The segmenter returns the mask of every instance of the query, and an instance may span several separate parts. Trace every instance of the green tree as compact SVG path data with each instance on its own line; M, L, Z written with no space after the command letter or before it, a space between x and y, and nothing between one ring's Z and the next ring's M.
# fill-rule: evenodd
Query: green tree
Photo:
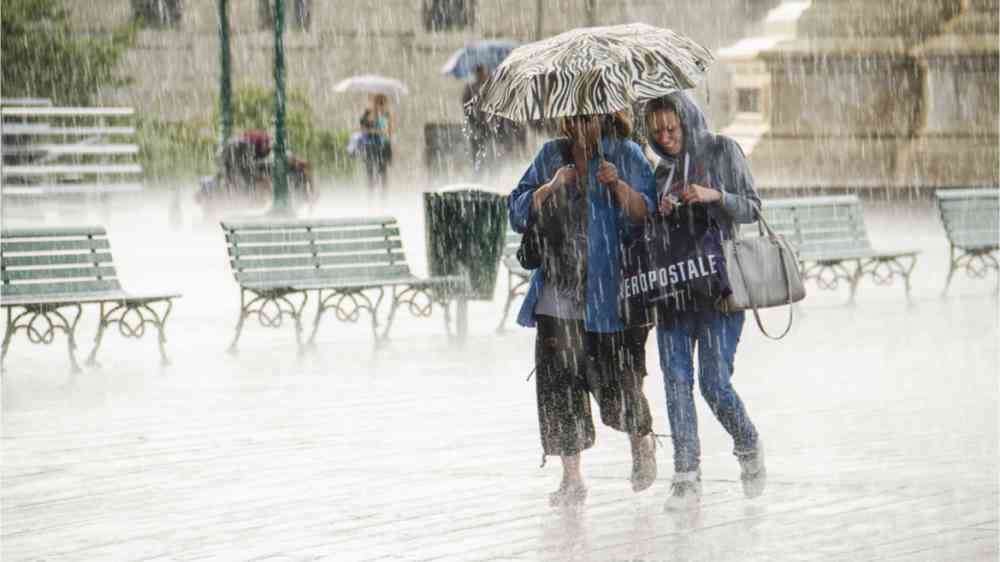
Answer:
M125 51L134 42L135 26L123 27L110 34L92 36L72 31L69 15L61 0L3 0L0 16L2 31L0 38L3 59L2 70L3 96L8 97L38 97L51 99L58 104L89 104L99 88L115 87L124 84L126 80L115 75L114 70Z

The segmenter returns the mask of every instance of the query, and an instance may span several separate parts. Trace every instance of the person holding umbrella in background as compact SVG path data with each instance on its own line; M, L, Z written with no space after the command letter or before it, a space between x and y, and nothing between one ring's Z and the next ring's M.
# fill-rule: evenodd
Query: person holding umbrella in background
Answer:
M333 91L339 93L355 92L369 94L369 103L359 121L361 130L360 149L364 159L370 195L378 189L385 195L387 186L387 168L392 159L392 142L395 132L395 124L394 117L389 109L389 96L393 96L398 101L399 97L408 94L408 88L399 80L378 75L370 74L350 77L339 82L334 86Z
M392 114L388 108L388 99L386 95L380 93L370 96L370 103L361 117L360 122L361 129L364 136L362 143L365 168L368 180L369 192L373 194L377 188L381 190L383 197L387 190L387 169L392 159L392 138L395 126Z
M468 137L474 172L478 174L494 168L502 158L510 156L519 144L523 146L526 141L525 130L512 120L487 114L466 106L477 94L492 72L509 54L517 45L514 41L503 39L490 39L473 42L455 51L442 68L442 74L461 79L465 79L471 76L472 80L463 89L461 101L466 120L466 133Z

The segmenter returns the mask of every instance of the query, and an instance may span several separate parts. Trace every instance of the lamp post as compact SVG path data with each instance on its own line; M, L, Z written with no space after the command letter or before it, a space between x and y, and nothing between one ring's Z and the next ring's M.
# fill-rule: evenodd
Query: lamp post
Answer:
M219 22L220 54L220 130L219 153L221 153L232 134L233 118L232 112L231 67L231 61L228 8L229 0L217 0Z
M272 213L278 215L288 215L292 213L289 198L287 180L287 149L285 125L285 111L286 107L285 90L285 69L283 35L284 29L284 0L274 0L275 59L274 64L275 98L275 141L273 149L274 161L272 176L272 184L273 198Z

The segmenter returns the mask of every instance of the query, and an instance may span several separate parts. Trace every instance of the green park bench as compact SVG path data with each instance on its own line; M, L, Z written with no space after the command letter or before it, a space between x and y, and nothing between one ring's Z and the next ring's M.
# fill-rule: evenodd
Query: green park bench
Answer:
M74 372L79 372L80 368L75 357L77 325L85 304L99 304L100 316L94 347L87 360L89 366L97 365L96 356L107 328L115 323L125 338L137 338L144 335L147 324L158 328L161 360L166 365L164 325L172 308L172 299L181 295L173 293L133 293L124 291L119 282L105 229L99 226L82 227L3 229L1 242L2 282L0 305L7 313L6 328L0 360L6 358L12 338L17 331L24 331L31 343L51 344L58 330L67 335L70 361ZM71 316L63 312L67 309L76 313ZM159 312L154 306L164 306Z
M842 281L847 282L850 290L849 300L853 303L860 280L867 275L878 285L889 285L898 276L904 279L906 296L909 301L911 288L910 279L919 251L911 250L887 252L874 249L870 243L859 198L853 195L775 199L764 199L763 212L770 226L778 233L783 235L797 253L803 280L814 280L820 289L836 290Z
M970 278L984 278L990 270L1000 272L996 253L1000 247L1000 189L955 189L953 190L939 190L935 193L938 210L950 244L949 269L946 282L942 295L946 294L956 270L963 269Z
M435 303L444 309L446 329L450 331L449 303L455 299L458 307L458 330L461 337L464 329L465 297L461 294L465 282L461 276L443 276L420 278L412 274L403 252L397 220L392 217L363 218L223 221L221 225L225 234L232 271L240 289L240 313L230 351L235 352L245 321L254 315L263 327L279 328L286 317L293 319L299 354L305 350L301 340L303 312L310 292L316 292L317 308L307 346L312 348L324 312L333 310L337 320L357 323L363 312L369 314L376 345L387 339L398 309L404 306L416 317L429 317ZM387 295L391 301L383 332L379 333L379 306Z
M498 333L504 331L510 308L515 299L526 294L532 271L523 268L520 264L516 255L520 245L521 235L508 229L502 254L501 261L508 274L508 292L502 317L497 329Z

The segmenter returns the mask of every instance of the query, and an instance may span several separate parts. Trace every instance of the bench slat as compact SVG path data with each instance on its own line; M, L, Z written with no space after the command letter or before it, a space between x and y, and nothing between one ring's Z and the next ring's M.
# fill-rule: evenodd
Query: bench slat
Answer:
M43 295L11 297L5 294L0 297L0 306L6 307L44 304L45 305L111 302L148 302L179 298L180 293L137 293L127 292L120 290L89 292L65 293L52 293Z
M2 123L2 132L3 136L14 135L39 136L114 136L118 135L125 136L134 135L136 131L134 127L128 126L71 127L53 126L46 124L24 124Z
M390 237L398 236L400 232L398 228L379 228L377 229L355 229L266 232L243 233L239 232L227 235L230 244L254 244L263 243L335 240L343 240Z
M813 217L798 215L790 215L772 220L772 216L766 215L767 223L775 230L779 230L793 229L799 227L818 228L839 227L843 225L851 225L855 227L859 227L863 226L863 222L856 217L852 216L828 217ZM756 230L756 227L743 227Z
M134 109L129 107L4 107L0 112L4 116L18 116L27 117L50 116L130 116L134 114Z
M62 164L42 165L33 166L29 165L3 166L2 177L12 177L19 176L24 177L53 175L84 174L102 175L107 174L141 174L143 170L142 166L138 164L80 164L74 165Z
M106 235L106 229L102 226L92 226L61 227L41 228L27 228L3 229L0 234L5 239L36 238L50 238L66 236L89 236L91 235L102 236Z
M378 252L365 254L326 255L317 256L264 259L241 259L231 260L232 269L245 270L255 270L268 269L272 270L302 267L320 267L328 265L375 264L391 264L405 261L405 254L401 253Z
M88 267L32 269L4 269L2 276L4 282L13 281L26 280L81 278L97 279L98 278L111 278L116 276L116 272L114 267L104 266L99 267Z
M11 242L3 241L0 247L4 253L53 252L75 250L102 250L109 249L110 245L107 239L103 238L95 238L93 239L59 239L36 241L13 241Z
M274 271L260 271L236 272L235 277L241 283L272 283L279 286L296 282L321 281L354 281L363 282L370 279L381 279L406 276L410 274L408 266L403 265L357 268L325 269L320 270L310 269Z
M957 199L957 200L980 199L1000 199L1000 190L993 188L971 188L967 189L958 189L938 190L934 193L938 199L943 201Z
M3 256L2 261L3 268L12 267L85 264L90 263L96 264L109 263L113 260L110 253L100 252L95 253L75 254L22 255L14 256Z
M101 184L88 183L45 184L29 185L4 185L2 190L5 195L30 196L43 196L65 194L121 193L142 191L144 188L142 184L130 182L106 182Z
M863 247L847 243L847 244L806 245L794 248L796 252L801 258L810 257L838 256L847 255L866 256L875 252L871 247Z
M221 223L223 229L229 231L238 231L242 230L251 231L272 231L296 229L304 229L308 227L316 228L358 226L395 225L398 221L389 215L380 217L355 217L328 219L292 219L272 221L264 221L257 219L238 221L225 221Z
M1000 214L997 209L982 209L978 210L969 210L958 213L946 211L941 215L946 227L958 229L966 229L972 227L996 228L1000 221Z
M985 213L995 212L1000 206L1000 200L994 199L981 199L972 199L960 201L956 200L950 201L941 201L940 204L941 211L948 215L959 215L967 213L974 213L978 212Z
M17 296L44 295L56 293L70 294L75 293L90 293L102 291L113 291L120 290L120 286L117 280L99 280L76 282L43 283L5 284L0 289L0 293L6 296Z
M105 145L79 144L60 145L52 144L38 144L34 145L8 146L3 147L3 154L20 154L40 152L50 155L131 155L138 154L138 146L133 144L109 144Z
M800 231L792 238L801 243L814 241L833 240L854 240L861 244L868 244L867 238L864 233L854 229L845 228L837 230L804 230Z
M400 240L379 240L376 241L316 244L271 245L259 246L229 246L229 253L231 257L248 256L277 255L296 255L317 253L319 254L357 252L377 250L384 250L388 251L401 248L402 244Z
M994 246L1000 244L1000 235L996 232L989 232L981 233L965 233L957 234L952 237L952 243L956 246L963 247L980 248Z
M826 196L795 198L769 198L762 201L764 209L774 208L795 207L818 207L842 205L855 205L860 203L859 198L855 195L841 195L837 196Z

